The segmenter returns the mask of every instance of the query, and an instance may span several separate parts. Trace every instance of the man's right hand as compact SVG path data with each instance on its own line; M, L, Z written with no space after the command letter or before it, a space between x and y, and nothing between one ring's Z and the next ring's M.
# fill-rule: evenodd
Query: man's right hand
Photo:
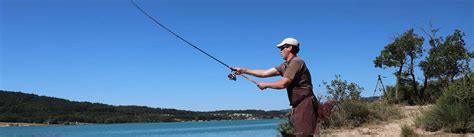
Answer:
M232 68L235 72L235 74L239 75L244 74L246 74L244 73L248 70L245 68L240 68L236 67L234 68L233 66Z

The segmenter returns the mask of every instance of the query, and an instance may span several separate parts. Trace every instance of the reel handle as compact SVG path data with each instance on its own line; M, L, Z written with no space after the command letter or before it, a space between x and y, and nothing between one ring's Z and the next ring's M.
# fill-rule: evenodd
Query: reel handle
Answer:
M233 80L236 81L237 79L235 78L237 78L234 70L231 74L228 74L228 78L229 80ZM257 81L254 80L247 76L243 74L240 74L240 76L241 76L253 83L257 85L258 84Z

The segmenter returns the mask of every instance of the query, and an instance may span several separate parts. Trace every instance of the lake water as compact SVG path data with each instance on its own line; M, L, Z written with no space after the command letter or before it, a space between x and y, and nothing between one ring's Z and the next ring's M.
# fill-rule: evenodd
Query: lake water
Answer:
M226 137L246 137L250 136L273 137L277 136L278 132L276 128L278 124L284 120L281 119L274 119L270 120L243 120L221 121L197 122L184 122L162 123L143 123L121 124L101 124L85 125L63 126L56 125L52 126L39 126L17 127L0 127L0 134L1 137L61 137L65 136L82 137L94 137L129 136L140 137L155 136L178 137Z

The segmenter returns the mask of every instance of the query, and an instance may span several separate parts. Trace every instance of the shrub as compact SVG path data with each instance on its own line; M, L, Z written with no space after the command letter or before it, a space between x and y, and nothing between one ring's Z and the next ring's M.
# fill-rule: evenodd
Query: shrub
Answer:
M410 79L402 78L400 81L398 96L398 100L397 101L396 94L396 85L394 86L387 86L386 88L386 92L383 96L383 98L387 100L388 103L395 104L399 103L404 104L411 105L415 105L417 102L416 94L415 94L413 86Z
M337 128L343 126L343 124L345 121L345 117L344 113L341 113L341 110L336 106L336 102L334 101L327 101L327 102L321 104L319 107L318 114L319 112L318 119L318 120L321 124L323 129L328 128Z
M436 131L440 130L442 127L441 122L437 119L436 118L436 113L432 110L436 108L432 108L429 110L422 111L422 113L423 115L416 118L415 121L415 126L419 128L423 128L424 130L433 132Z
M425 94L424 99L426 102L426 103L430 103L432 104L436 103L436 100L442 95L443 91L442 86L442 82L438 81L432 81L427 83L429 84L428 85L425 90Z
M320 122L324 122L324 120L329 118L332 114L334 110L333 110L335 106L336 101L332 100L330 100L323 103L320 103L319 107L318 108L318 121Z
M368 104L368 107L370 111L370 117L372 121L385 121L393 119L398 119L403 118L399 109L385 102L377 101L378 102L373 102Z
M287 121L286 121L279 123L277 130L278 128L278 130L282 135L284 137L293 135L294 131L292 124L288 119Z
M419 125L424 129L428 131L436 131L442 129L449 132L459 133L474 132L474 88L473 86L474 80L468 77L457 80L449 85L444 91L443 95L438 99L435 105L429 110L423 113L423 114L418 120Z
M377 102L367 103L362 101L354 100L350 100L332 104L332 102L330 103L326 102L320 105L320 111L329 110L328 108L333 108L328 112L324 112L324 114L330 114L325 117L319 116L321 117L320 121L323 128L331 128L350 127L350 128L362 126L363 124L378 121L386 121L392 119L397 119L402 117L398 108L392 106L386 103Z
M328 118L321 120L323 121L322 123L323 129L326 128L339 128L345 126L345 121L346 123L345 117L346 117L344 112L339 110L335 110L337 111L332 112L330 116Z
M401 126L401 135L399 136L404 137L410 137L417 136L417 135L414 131L413 129L406 125L402 125L404 126Z
M341 104L342 110L345 116L345 118L347 126L352 127L358 127L367 122L369 118L370 112L368 108L367 103L361 101L353 100L351 101L346 101Z
M329 113L330 115L321 119L323 128L328 128L353 127L357 127L362 125L362 124L367 122L369 115L370 111L368 110L367 103L360 101L356 100L353 100L349 101L344 101L334 105L332 111ZM325 106L324 104L320 106Z

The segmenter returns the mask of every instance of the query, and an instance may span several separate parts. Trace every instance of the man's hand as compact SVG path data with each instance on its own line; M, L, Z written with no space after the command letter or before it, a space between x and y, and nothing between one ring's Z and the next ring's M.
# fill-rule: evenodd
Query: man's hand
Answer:
M245 74L245 73L247 70L247 68L242 68L234 67L236 68L232 67L231 67L235 72L235 74L239 75L244 74Z
M261 89L262 90L266 89L267 88L268 88L267 84L262 82L258 82L260 83L257 83L257 87Z

